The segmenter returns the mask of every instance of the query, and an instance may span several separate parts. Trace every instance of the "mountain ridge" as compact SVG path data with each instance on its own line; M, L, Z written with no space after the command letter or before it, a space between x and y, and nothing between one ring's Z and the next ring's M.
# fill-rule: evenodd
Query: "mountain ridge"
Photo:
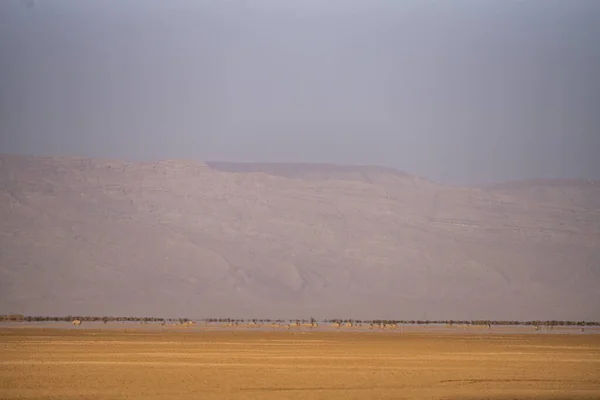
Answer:
M549 181L544 185L522 182L485 187L441 185L388 168L291 163L220 163L183 160L133 162L76 157L0 156L0 245L0 312L60 315L116 314L205 317L278 317L442 319L599 319L595 305L600 303L600 187L595 183Z

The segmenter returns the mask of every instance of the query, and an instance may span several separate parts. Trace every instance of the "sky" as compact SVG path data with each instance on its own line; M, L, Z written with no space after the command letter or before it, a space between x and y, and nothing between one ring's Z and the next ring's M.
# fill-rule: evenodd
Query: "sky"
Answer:
M468 184L534 178L567 178L600 179L600 1L596 0L342 0L5 0L0 2L0 153L85 156L145 160L173 158L212 161L312 162L387 166L443 183Z

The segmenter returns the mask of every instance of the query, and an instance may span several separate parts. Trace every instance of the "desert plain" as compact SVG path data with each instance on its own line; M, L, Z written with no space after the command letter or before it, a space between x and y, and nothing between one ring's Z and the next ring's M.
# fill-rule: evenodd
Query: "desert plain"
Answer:
M327 331L225 330L147 329L136 327L104 329L93 326L63 329L54 326L0 327L0 399L328 399L600 399L600 334L553 334L474 332L453 331L448 333L416 331L378 332Z

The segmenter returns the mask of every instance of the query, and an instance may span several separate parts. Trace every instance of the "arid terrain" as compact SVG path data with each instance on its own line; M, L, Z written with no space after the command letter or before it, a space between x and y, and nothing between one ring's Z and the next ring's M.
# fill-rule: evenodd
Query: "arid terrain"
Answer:
M139 329L117 330L85 329L43 329L30 327L0 329L0 399L335 399L600 399L600 335L563 335L503 334L477 335L420 333L391 333L313 332L301 333L250 331L232 331L210 332L169 329L154 331Z
M481 187L446 186L388 168L318 164L243 164L184 161L141 162L61 157L0 156L0 313L20 313L28 315L100 315L185 317L280 318L459 319L546 320L600 320L600 186L597 182L548 180L515 182Z

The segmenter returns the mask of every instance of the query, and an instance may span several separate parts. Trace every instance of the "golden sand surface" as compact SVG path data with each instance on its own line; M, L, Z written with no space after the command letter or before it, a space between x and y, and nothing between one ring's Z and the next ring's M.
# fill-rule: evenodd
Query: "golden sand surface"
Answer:
M69 329L18 327L0 329L0 399L334 399L600 399L600 335L456 334L338 331L334 332L240 331L198 331L179 329L156 331L133 329Z

